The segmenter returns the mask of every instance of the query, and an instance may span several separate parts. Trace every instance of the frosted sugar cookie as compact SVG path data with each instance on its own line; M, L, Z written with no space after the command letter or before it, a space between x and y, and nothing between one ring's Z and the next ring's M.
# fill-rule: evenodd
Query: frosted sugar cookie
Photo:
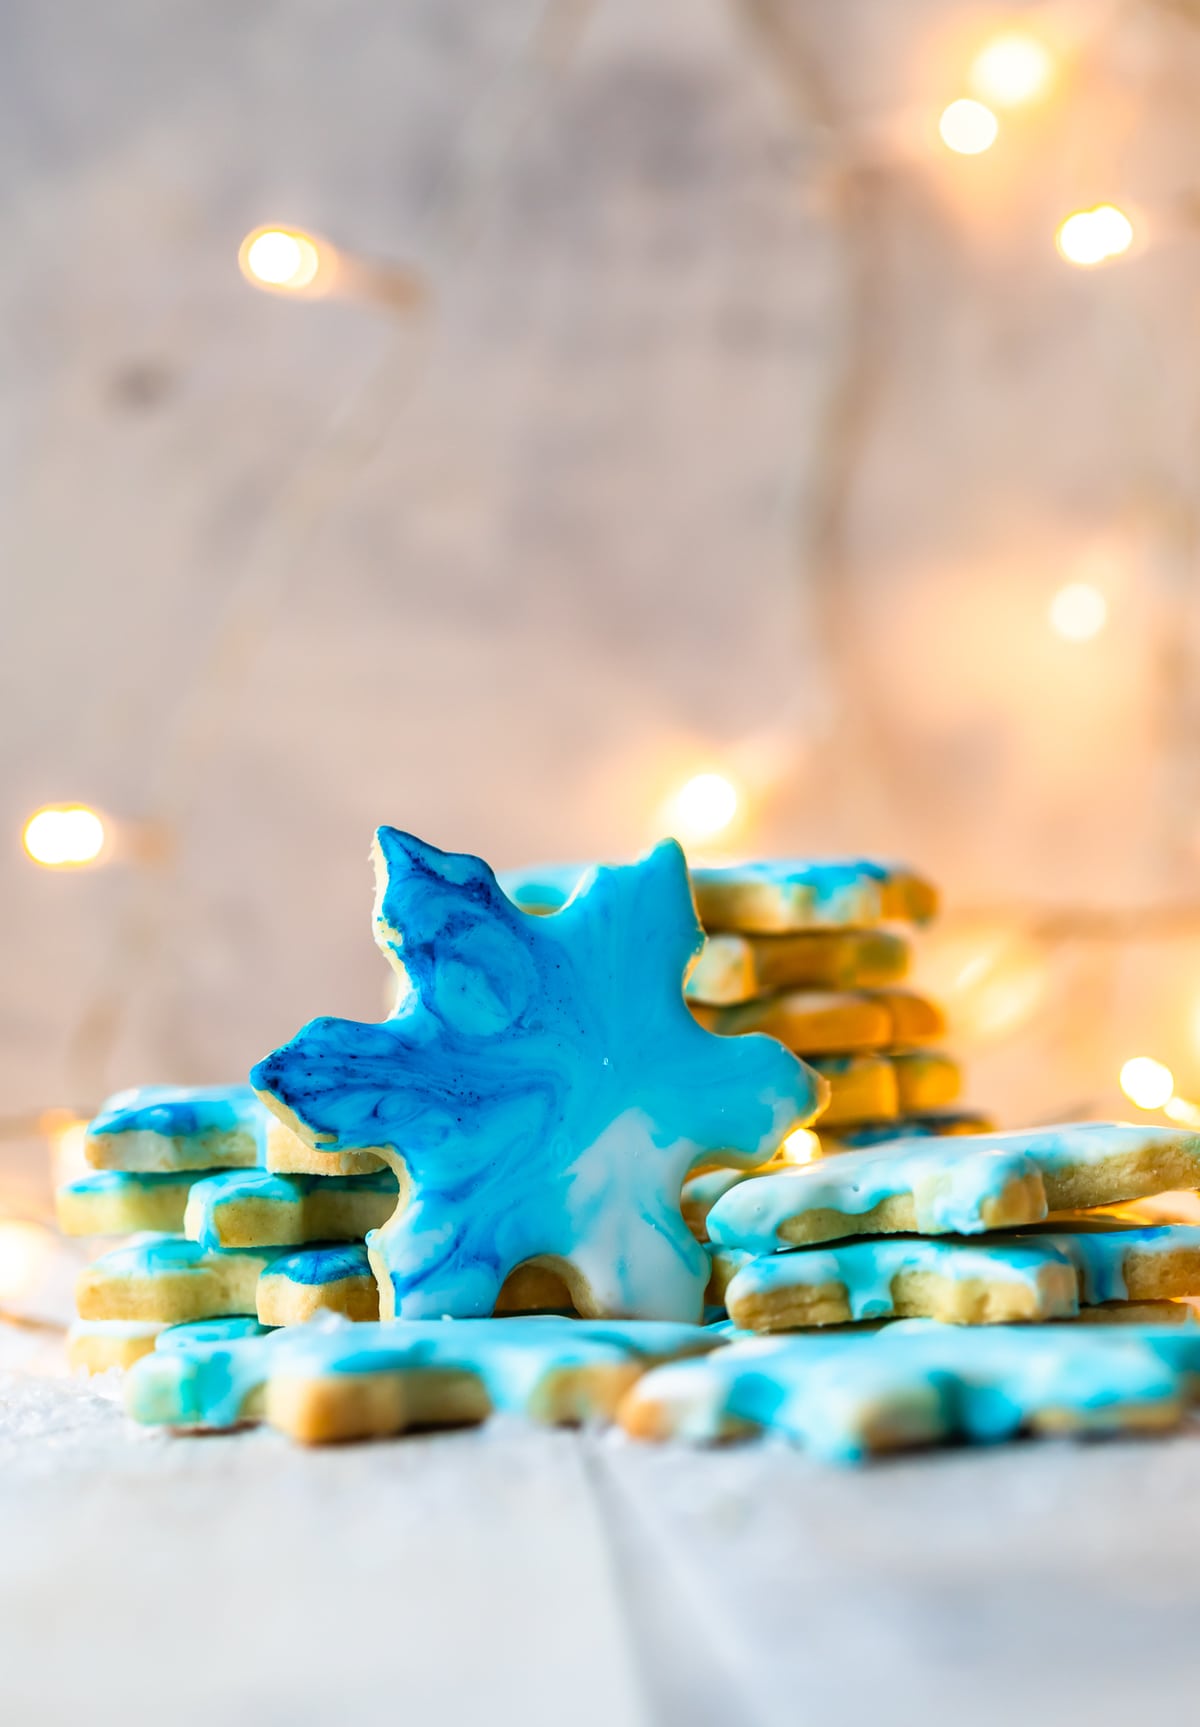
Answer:
M69 1329L67 1341L68 1361L73 1370L100 1373L112 1368L125 1369L157 1348L167 1350L191 1344L204 1344L264 1335L267 1329L249 1317L233 1316L170 1326L159 1323L131 1320L79 1320Z
M1082 1305L1170 1300L1200 1291L1200 1228L1162 1226L1042 1231L972 1240L892 1236L771 1254L741 1262L727 1278L718 1272L730 1318L745 1331L776 1331L894 1317L924 1317L957 1324L986 1324L1073 1317Z
M781 990L804 988L834 990L880 988L899 982L908 970L910 955L907 942L899 934L881 929L806 931L777 936L747 936L729 932L709 937L685 983L685 994L694 1003L715 1006L735 1005Z
M954 1103L962 1091L962 1077L959 1063L944 1054L923 1050L893 1050L889 1057L896 1077L898 1108L899 1115L913 1115L935 1110Z
M955 1440L994 1442L1022 1433L1095 1433L1168 1429L1177 1425L1200 1384L1200 1327L1185 1325L1102 1327L1059 1326L964 1328L911 1319L871 1332L840 1332L734 1343L697 1362L677 1362L647 1373L626 1396L618 1416L635 1437L709 1442L773 1429L826 1460L849 1464L877 1452Z
M122 1235L143 1232L178 1232L182 1227L189 1192L199 1177L194 1171L153 1174L143 1174L111 1170L99 1170L60 1187L56 1194L57 1222L62 1233L73 1236Z
M767 1037L719 1039L699 1028L682 999L682 978L701 944L681 850L669 841L636 866L591 871L563 911L533 917L513 906L481 859L443 852L388 827L376 834L376 938L407 987L392 1016L380 1025L319 1019L253 1069L252 1082L278 1116L321 1152L370 1151L392 1166L400 1179L400 1208L368 1241L385 1319L489 1315L510 1271L532 1261L555 1269L580 1313L699 1321L709 1264L679 1214L680 1185L691 1168L710 1161L750 1167L767 1159L792 1128L811 1118L822 1099L819 1083L795 1057Z
M865 860L829 861L771 859L718 868L693 868L690 878L700 919L706 930L766 934L817 928L868 926L887 921L925 923L937 913L937 889L907 868Z
M792 990L724 1009L694 1005L695 1016L710 1030L725 1036L757 1031L776 1038L793 1051L804 1056L832 1052L847 1054L879 1049L941 1036L945 1029L944 1018L935 1004L911 992L896 990L860 991Z
M84 1320L113 1319L147 1321L169 1324L233 1315L255 1315L258 1276L282 1251L278 1248L206 1250L198 1244L175 1235L157 1235L119 1247L83 1268L75 1285L78 1316Z
M375 1175L384 1167L379 1158L367 1152L316 1150L283 1122L273 1116L268 1116L265 1137L264 1165L271 1173L285 1175L304 1175L342 1178L357 1175Z
M937 913L937 894L932 885L907 868L868 861L770 859L717 868L694 868L688 873L701 922L707 930L762 934L869 926L888 921L924 923ZM522 909L539 914L551 913L567 905L594 866L579 864L538 865L503 873L499 879L504 892Z
M821 1055L808 1058L809 1064L825 1081L828 1087L828 1100L818 1122L818 1131L822 1136L829 1128L866 1121L878 1122L896 1118L900 1114L899 1093L895 1069L888 1057L881 1054Z
M833 1132L826 1132L823 1122L819 1136L821 1153L827 1155L879 1145L896 1140L917 1137L946 1137L995 1132L995 1122L980 1110L944 1109L917 1115L902 1116L890 1121L848 1123Z
M482 1421L492 1410L504 1410L555 1425L609 1417L640 1372L669 1358L709 1350L718 1340L700 1327L652 1322L599 1322L540 1317L510 1320L399 1322L357 1326L308 1326L248 1343L187 1348L145 1357L127 1382L127 1408L135 1418L147 1423L225 1428L261 1416L296 1439L310 1443L391 1435L412 1427Z
M278 1255L264 1270L257 1284L256 1309L260 1323L272 1327L293 1326L305 1323L320 1313L334 1313L353 1321L371 1321L379 1318L379 1294L363 1242L313 1245Z
M187 1203L182 1232L206 1248L304 1244L310 1242L363 1241L368 1231L387 1221L398 1204L397 1176L389 1169L348 1177L278 1175L264 1169L222 1172L195 1182Z
M1050 1210L1085 1209L1171 1188L1200 1185L1200 1135L1175 1128L1101 1123L1084 1123L1041 1129L933 1140L927 1138L899 1141L764 1173L733 1187L714 1204L707 1217L708 1236L716 1244L766 1252L860 1234L969 1234L1039 1222Z
M68 1330L66 1344L68 1365L74 1372L103 1373L113 1368L126 1369L154 1349L157 1337L166 1329L162 1323L136 1320L77 1320Z
M95 1169L134 1172L167 1172L250 1167L258 1161L266 1114L248 1086L186 1088L154 1085L122 1092L111 1097L87 1128L84 1145L86 1158Z

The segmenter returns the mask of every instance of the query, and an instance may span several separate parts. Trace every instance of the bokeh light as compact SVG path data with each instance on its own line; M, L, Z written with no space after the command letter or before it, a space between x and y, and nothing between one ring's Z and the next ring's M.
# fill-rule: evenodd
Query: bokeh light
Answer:
M45 1229L33 1223L15 1220L0 1220L0 1303L12 1302L28 1293L43 1273L54 1251L52 1238Z
M998 107L1016 107L1036 100L1047 92L1053 79L1054 63L1048 48L1034 36L1022 31L1006 31L991 39L977 54L970 67L969 84L976 96Z
M1139 1108L1150 1111L1163 1108L1174 1095L1175 1087L1174 1076L1166 1065L1150 1057L1135 1057L1125 1062L1120 1073L1120 1084L1127 1097Z
M1108 615L1108 602L1100 590L1087 582L1073 582L1062 587L1054 595L1049 608L1050 623L1055 632L1065 640L1079 644L1093 639L1105 626Z
M958 154L973 155L986 151L995 142L999 128L996 116L984 104L969 98L961 98L949 104L939 119L939 134L948 148Z
M46 868L77 868L96 862L104 850L107 836L104 821L97 811L82 805L52 805L40 808L25 823L22 839L26 853L33 861Z
M244 275L256 286L291 293L301 293L313 285L322 267L322 250L315 238L299 230L265 227L252 231L243 241L239 251L239 263Z
M1080 267L1091 267L1128 252L1135 234L1132 223L1126 214L1109 203L1088 210L1077 211L1063 220L1056 234L1056 245L1061 255L1068 261Z
M778 1160L793 1164L807 1164L819 1157L821 1148L818 1134L807 1128L796 1128L782 1142L777 1154Z
M673 818L680 837L684 840L701 840L711 838L727 829L737 812L739 800L736 788L725 776L711 771L694 775L677 793L673 802Z

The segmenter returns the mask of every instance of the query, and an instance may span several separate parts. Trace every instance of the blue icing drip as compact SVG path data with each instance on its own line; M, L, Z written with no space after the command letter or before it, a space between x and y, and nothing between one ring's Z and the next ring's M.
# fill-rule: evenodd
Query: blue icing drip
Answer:
M264 1275L284 1278L290 1282L312 1286L329 1285L348 1278L372 1277L365 1245L356 1243L314 1245L291 1251L280 1250L280 1255Z
M410 1202L371 1241L383 1274L382 1305L407 1318L489 1314L509 1270L545 1254L571 1263L600 1311L694 1320L700 1316L708 1263L678 1214L680 1186L690 1167L701 1160L760 1162L816 1104L816 1084L803 1064L766 1036L720 1039L697 1026L682 1000L682 978L701 941L679 847L668 841L637 866L596 870L573 901L554 917L532 917L513 907L482 860L438 851L394 829L377 834L377 939L410 986L391 1018L378 1026L328 1018L314 1021L253 1070L254 1087L298 1121L319 1150L378 1149L405 1167L411 1186Z
M977 1243L942 1237L929 1239L899 1236L849 1242L825 1248L804 1248L751 1260L736 1271L727 1288L727 1302L732 1312L748 1300L767 1299L781 1290L834 1284L843 1287L853 1321L887 1316L894 1311L892 1280L905 1272L927 1272L945 1280L1021 1285L1037 1299L1038 1308L1060 1318L1075 1314L1080 1300L1089 1305L1127 1298L1125 1270L1130 1255L1200 1253L1200 1226L1168 1226L1060 1230L986 1237Z
M180 1351L240 1339L255 1338L269 1335L270 1329L251 1317L236 1315L190 1322L167 1327L159 1333L154 1347L160 1352Z
M1178 1417L1185 1380L1200 1374L1200 1327L1122 1327L1119 1334L1078 1328L1016 1327L958 1328L923 1320L898 1322L872 1334L844 1333L757 1340L720 1350L700 1363L677 1363L654 1371L638 1385L636 1399L669 1410L674 1431L690 1439L715 1439L731 1421L776 1429L828 1460L853 1462L879 1443L924 1443L956 1436L987 1442L1009 1437L1041 1415L1065 1415L1080 1425L1118 1426L1149 1411L1163 1422Z
M183 1340L166 1363L159 1356L147 1357L129 1377L126 1396L130 1413L142 1421L231 1426L244 1413L247 1399L275 1373L310 1378L459 1367L480 1375L494 1408L522 1412L549 1372L706 1351L718 1340L715 1328L656 1322L584 1321L543 1316L516 1319L307 1325L280 1329L267 1337L213 1344Z
M1038 1210L1036 1195L1042 1179L1073 1168L1095 1167L1144 1152L1181 1153L1195 1163L1195 1183L1200 1186L1200 1135L1167 1128L1084 1122L1056 1128L931 1140L927 1138L891 1141L885 1147L855 1151L746 1179L717 1201L706 1220L709 1238L718 1245L768 1250L786 1245L778 1232L788 1222L825 1209L851 1217L870 1212L885 1200L912 1193L918 1227L924 1233L980 1234L987 1226L983 1210L1016 1181L1030 1182L1027 1204L1030 1223L1046 1215L1044 1189Z
M398 1181L394 1172L387 1168L355 1176L287 1175L260 1169L219 1171L195 1183L190 1194L186 1226L189 1234L207 1248L221 1246L220 1213L225 1208L238 1206L246 1202L267 1202L279 1208L299 1207L313 1194L398 1194Z
M96 1137L136 1131L153 1133L166 1138L184 1138L241 1128L257 1130L265 1121L264 1111L250 1087L244 1085L189 1088L162 1085L137 1088L114 1095L89 1125L89 1134Z
M169 1188L192 1187L198 1179L196 1171L152 1172L132 1172L100 1170L74 1180L64 1185L62 1192L73 1196L86 1197L146 1193Z
M115 1277L152 1277L194 1271L203 1271L223 1259L251 1259L270 1262L285 1251L276 1247L209 1249L181 1236L163 1234L148 1236L113 1249L93 1262L91 1270Z

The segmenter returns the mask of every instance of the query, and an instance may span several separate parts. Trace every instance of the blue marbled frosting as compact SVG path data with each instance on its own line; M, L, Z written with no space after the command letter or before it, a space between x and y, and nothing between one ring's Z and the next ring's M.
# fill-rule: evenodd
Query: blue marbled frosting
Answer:
M89 1134L95 1136L148 1131L165 1138L191 1138L207 1133L257 1127L264 1122L261 1106L249 1085L192 1087L148 1085L113 1095L89 1125Z
M239 1212L250 1204L268 1209L267 1237L270 1241L287 1243L305 1239L293 1231L302 1222L307 1203L339 1195L353 1199L358 1210L368 1210L373 1214L357 1233L361 1238L376 1216L387 1216L386 1199L397 1200L398 1185L395 1173L390 1168L355 1176L314 1176L277 1174L261 1169L223 1171L195 1182L190 1192L184 1226L187 1235L207 1247L221 1247ZM331 1229L312 1232L320 1235L338 1233Z
M682 999L682 977L701 942L680 848L668 841L638 865L594 871L563 910L551 917L528 916L505 897L489 867L477 858L442 852L387 827L377 834L376 935L408 986L391 1018L379 1025L319 1018L253 1069L253 1086L319 1150L374 1150L400 1172L408 1203L370 1241L384 1317L486 1316L513 1267L541 1256L562 1266L582 1312L698 1321L709 1267L678 1213L681 1180L701 1160L750 1165L765 1160L792 1128L812 1116L819 1102L819 1084L800 1061L764 1035L722 1040L699 1028Z
M283 1329L263 1338L212 1343L184 1339L165 1361L161 1350L137 1366L127 1383L127 1408L141 1422L231 1427L244 1417L252 1396L275 1374L308 1380L383 1373L414 1374L457 1367L479 1376L493 1408L523 1414L537 1413L537 1393L551 1374L705 1352L720 1340L717 1332L697 1326L647 1322L585 1321L544 1316L509 1319L304 1325Z
M712 1243L763 1252L788 1246L780 1231L788 1223L825 1211L851 1218L870 1212L886 1200L912 1193L920 1233L978 1234L988 1227L988 1208L1022 1182L1024 1215L1011 1221L1033 1223L1047 1216L1046 1182L1070 1172L1112 1167L1116 1189L1101 1204L1156 1190L1153 1175L1141 1185L1127 1174L1127 1160L1156 1155L1169 1161L1171 1176L1156 1186L1200 1186L1200 1135L1174 1128L1103 1123L1084 1123L994 1134L900 1140L750 1177L719 1198L707 1215L707 1230Z
M835 1332L737 1342L699 1361L673 1363L653 1370L635 1387L623 1416L633 1432L654 1431L702 1443L744 1430L773 1429L826 1460L856 1462L873 1450L956 1439L995 1443L1041 1422L1087 1431L1176 1423L1194 1392L1200 1371L1200 1326L1093 1327L1063 1326L963 1328L914 1319L891 1324L874 1333Z
M745 1323L749 1317L745 1304L766 1302L783 1291L832 1285L843 1289L851 1321L889 1317L895 1312L894 1279L905 1273L925 1273L951 1283L971 1282L989 1286L1018 1286L1028 1295L1037 1317L1072 1318L1081 1306L1127 1299L1127 1272L1132 1260L1166 1259L1186 1254L1200 1261L1200 1226L1167 1225L1163 1226L1060 1229L986 1236L970 1241L949 1237L890 1236L768 1254L743 1262L727 1284L726 1299L731 1315Z

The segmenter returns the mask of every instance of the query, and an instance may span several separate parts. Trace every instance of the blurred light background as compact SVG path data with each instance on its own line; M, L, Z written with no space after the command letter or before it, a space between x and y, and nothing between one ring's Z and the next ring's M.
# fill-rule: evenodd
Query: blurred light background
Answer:
M977 1101L1008 1122L1142 1106L1184 1112L1200 1094L1200 180L1200 9L1178 0L984 7L957 0L396 0L60 4L8 0L0 65L5 244L0 266L0 559L6 596L0 722L0 1100L9 1165L48 1136L70 1154L76 1117L119 1083L232 1078L315 1012L378 1014L384 975L370 938L369 834L383 820L505 865L551 856L630 856L670 828L709 857L780 851L900 855L945 883L948 916L925 941L924 979L947 999Z

